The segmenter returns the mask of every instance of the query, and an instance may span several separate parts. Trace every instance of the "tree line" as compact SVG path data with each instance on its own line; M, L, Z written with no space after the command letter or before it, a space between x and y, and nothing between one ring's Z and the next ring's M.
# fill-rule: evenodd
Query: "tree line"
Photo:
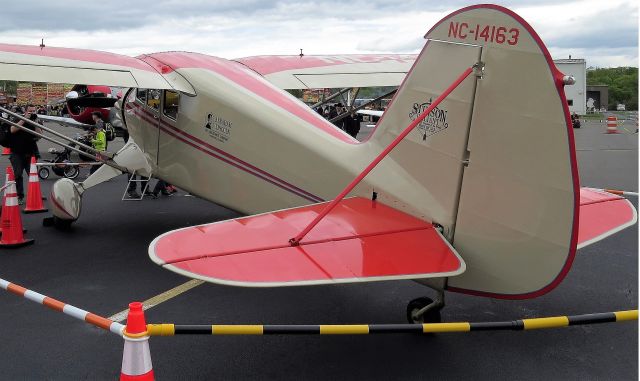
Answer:
M17 91L17 82L15 81L0 81L0 91L10 95L16 95Z
M638 67L617 67L615 68L591 68L587 69L587 86L596 85L607 85L609 92L609 99L608 110L616 110L617 103L624 104L627 110L638 110Z

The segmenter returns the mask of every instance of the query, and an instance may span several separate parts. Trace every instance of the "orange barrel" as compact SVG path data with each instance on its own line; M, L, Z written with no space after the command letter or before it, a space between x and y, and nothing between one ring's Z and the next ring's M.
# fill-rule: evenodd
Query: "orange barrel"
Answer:
M617 117L614 115L612 115L607 117L607 124L606 133L610 134L614 133L618 133L617 126Z

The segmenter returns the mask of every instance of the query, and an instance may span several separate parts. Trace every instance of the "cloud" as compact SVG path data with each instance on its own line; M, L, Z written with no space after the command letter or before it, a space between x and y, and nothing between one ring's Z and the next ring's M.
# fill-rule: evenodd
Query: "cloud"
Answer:
M301 0L266 1L252 0L222 0L213 2L202 0L146 0L131 2L125 6L110 5L99 7L93 2L41 2L33 0L5 3L0 18L0 42L37 45L44 36L46 45L96 49L131 55L171 50L193 51L228 58L267 54L297 54L302 47L306 54L389 53L417 53L424 45L423 34L437 21L452 11L469 3L465 1L410 0L399 2L376 0L356 0L349 2L334 0L305 1ZM510 0L504 5L511 7L536 29L555 57L564 58L570 54L576 58L586 58L588 66L595 62L599 66L638 65L638 7L634 2L623 0L586 0L560 3L549 0Z

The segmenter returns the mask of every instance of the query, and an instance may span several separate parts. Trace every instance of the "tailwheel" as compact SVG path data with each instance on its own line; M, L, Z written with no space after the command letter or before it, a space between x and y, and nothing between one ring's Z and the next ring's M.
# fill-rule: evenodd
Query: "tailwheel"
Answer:
M413 300L407 304L407 319L409 323L421 324L426 323L437 323L441 322L441 316L440 311L444 304L435 302L430 298L426 297L422 297Z

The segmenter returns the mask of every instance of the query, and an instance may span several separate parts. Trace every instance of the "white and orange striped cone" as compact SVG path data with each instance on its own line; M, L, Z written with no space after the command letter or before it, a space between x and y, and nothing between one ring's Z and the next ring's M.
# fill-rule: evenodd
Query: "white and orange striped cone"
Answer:
M606 134L615 134L619 133L618 129L617 128L617 117L614 115L612 115L607 117L606 128Z
M2 211L2 216L0 220L0 227L2 231L2 235L0 239L0 247L13 248L24 246L34 243L34 239L25 239L23 231L21 217L13 171L10 166L6 168L9 175L8 185L4 191L5 196Z
M26 202L26 206L24 210L25 213L38 213L47 212L48 210L44 205L43 200L38 174L37 175L36 157L32 155L29 173L29 178Z
M10 155L11 153L11 152L10 148L6 147L4 147L2 153L3 157L5 155Z
M123 335L125 341L123 354L120 381L154 381L154 376L148 341L149 339L147 332L142 303L138 302L133 302L129 304L129 310L127 318L127 323Z
M2 192L2 203L0 206L0 216L1 218L2 210L4 207L6 198L6 194L3 190ZM8 166L5 177L5 182L3 186L3 188L8 185L9 181L9 168L13 168ZM0 226L0 237L2 234L2 229ZM27 230L23 228L23 233L27 233Z
M3 186L7 186L9 182L9 170L7 169L5 176L5 182ZM2 199L2 208L4 208L6 196L6 192L3 191L2 194L3 194ZM1 215L1 211L0 213Z

